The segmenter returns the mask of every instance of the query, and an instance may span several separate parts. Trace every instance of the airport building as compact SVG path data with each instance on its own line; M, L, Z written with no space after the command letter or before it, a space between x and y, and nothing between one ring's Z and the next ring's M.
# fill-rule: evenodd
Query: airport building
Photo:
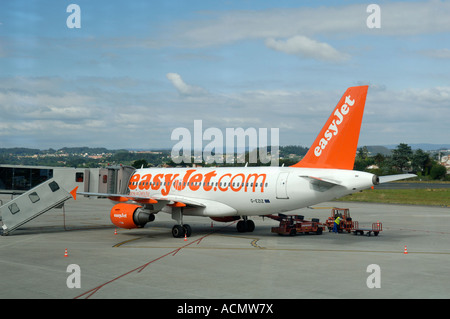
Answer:
M447 170L447 174L449 174L450 172L450 150L440 150L439 153L439 161L441 165L445 166Z

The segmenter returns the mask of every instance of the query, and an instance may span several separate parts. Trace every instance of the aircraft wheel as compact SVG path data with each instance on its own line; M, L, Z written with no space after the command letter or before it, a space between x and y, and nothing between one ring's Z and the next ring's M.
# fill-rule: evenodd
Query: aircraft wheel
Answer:
M253 232L255 228L255 225L253 221L251 220L240 220L237 224L237 228L238 232Z
M185 233L185 229L180 225L174 225L172 229L172 233L173 237L178 238L184 237Z
M191 236L192 232L191 226L187 224L184 224L183 226L186 236L189 237Z
M245 221L241 220L237 223L237 228L238 232L241 232L242 233L247 231L247 223L246 225Z
M253 221L251 220L247 220L247 232L253 232L255 228L255 225Z

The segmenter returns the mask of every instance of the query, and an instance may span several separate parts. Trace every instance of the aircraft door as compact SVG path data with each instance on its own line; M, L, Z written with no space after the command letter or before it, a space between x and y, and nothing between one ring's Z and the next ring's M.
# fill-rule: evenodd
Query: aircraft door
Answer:
M289 198L287 194L287 180L289 173L290 172L281 172L278 176L277 180L276 191L276 195L277 199L287 199Z

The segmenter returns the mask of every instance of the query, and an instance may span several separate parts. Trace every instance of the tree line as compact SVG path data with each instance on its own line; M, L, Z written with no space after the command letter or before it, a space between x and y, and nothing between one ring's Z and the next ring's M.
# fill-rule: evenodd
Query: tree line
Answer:
M450 176L447 174L446 167L442 165L428 153L420 149L413 151L409 145L401 142L392 152L392 155L388 156L378 153L371 157L366 146L359 148L355 160L354 170L367 171L376 174L380 176L410 172L418 175L418 178L422 180L450 180Z
M0 164L35 165L77 167L99 167L118 164L131 165L138 168L142 166L146 167L167 165L168 166L180 166L172 162L169 150L160 150L158 154L133 152L126 150L108 150L104 148L97 148L82 147L78 148L66 148L56 151L51 149L46 151L35 149L18 148L10 149L0 149ZM409 145L401 143L388 156L378 153L374 155L370 153L367 146L359 148L355 158L354 170L367 171L381 176L409 172L416 173L421 180L450 180L450 175L446 173L446 168L440 164L435 157L420 149L413 151ZM291 166L298 162L308 151L308 147L289 145L287 146L279 146L279 166ZM65 158L51 157L24 157L22 156L35 154L40 155L58 152L62 151L71 154ZM102 159L95 159L79 156L80 153L96 154L101 153L108 153ZM199 163L200 166L242 166L242 163L224 164L214 164ZM249 166L261 166L270 165L270 162L265 164L259 161L255 163L250 163ZM181 166L193 166L188 163ZM246 152L247 160L250 152ZM266 151L272 151L269 146Z

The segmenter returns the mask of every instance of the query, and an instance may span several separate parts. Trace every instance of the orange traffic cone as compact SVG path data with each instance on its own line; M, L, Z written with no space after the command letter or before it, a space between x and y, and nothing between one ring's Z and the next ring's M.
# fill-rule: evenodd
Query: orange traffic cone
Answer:
M117 235L117 229L115 229L114 235Z
M405 244L404 253L405 255L408 254L406 245Z
M187 237L185 233L184 241L187 241Z
M64 257L68 257L68 254L67 249L66 247Z

